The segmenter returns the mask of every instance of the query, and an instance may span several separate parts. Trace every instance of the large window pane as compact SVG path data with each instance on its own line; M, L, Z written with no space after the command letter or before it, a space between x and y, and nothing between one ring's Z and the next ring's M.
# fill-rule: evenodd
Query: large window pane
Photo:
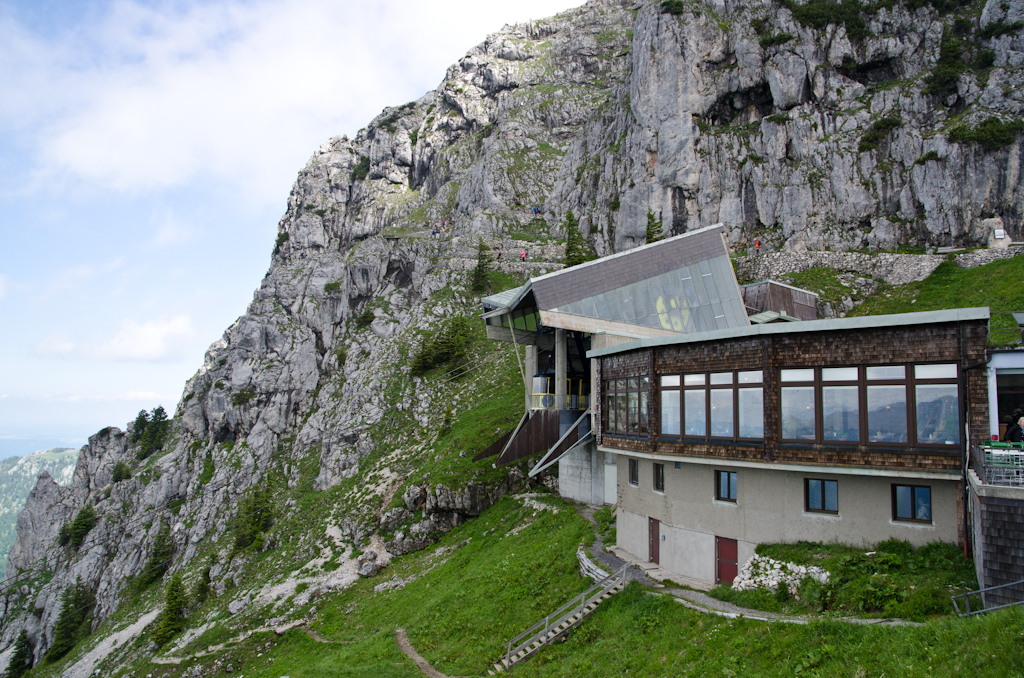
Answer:
M615 398L614 394L608 393L606 396L606 403L605 410L607 419L605 423L606 427L606 431L612 432L616 430L615 417Z
M727 372L725 373L714 373L710 375L710 384L733 384L733 372Z
M711 435L715 437L733 437L734 425L733 394L732 389L712 389L711 394Z
M859 428L859 410L858 387L854 386L844 386L840 387L822 387L823 426L823 440L828 441L859 441L860 437Z
M762 383L763 379L762 371L758 370L759 371L746 371L738 373L738 380L740 384Z
M638 432L638 393L634 392L628 393L629 428L629 432L634 434Z
M916 385L916 405L917 437L918 443L957 445L961 437L959 433L958 388L955 384Z
M689 375L684 375L684 385L688 386L705 385L705 374L691 374Z
M824 510L832 512L838 512L838 481L823 481L824 489Z
M648 391L641 391L639 394L639 433L644 434L648 432Z
M814 369L782 369L780 376L782 382L793 382L814 381Z
M906 387L901 385L892 386L868 386L867 391L868 423L868 441L873 442L907 443L907 418Z
M814 440L816 432L815 425L814 387L786 387L781 389L782 431L782 438L792 440Z
M616 431L625 433L627 429L627 401L625 393L618 393L616 396Z
M707 431L706 426L705 395L705 391L701 390L692 390L690 391L685 391L684 410L685 435L702 437L706 435Z
M679 375L665 375L660 377L660 385L663 387L678 387L680 384L680 379Z
M914 512L914 516L916 520L931 521L931 513L930 488L926 487L914 487L914 501L915 505Z
M897 485L895 488L896 504L896 517L899 519L913 519L912 504L912 486Z
M807 500L808 510L813 511L819 511L823 510L823 487L822 489L823 480L807 480Z
M764 438L763 391L760 387L749 389L739 389L739 438Z
M661 433L665 435L680 435L680 395L679 391L663 391L661 394Z

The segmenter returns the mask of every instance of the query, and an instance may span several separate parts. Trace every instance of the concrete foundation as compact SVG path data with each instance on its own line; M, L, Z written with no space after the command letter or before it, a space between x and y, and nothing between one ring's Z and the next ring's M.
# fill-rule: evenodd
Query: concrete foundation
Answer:
M566 498L592 505L615 504L615 486L617 471L613 455L597 450L595 443L591 442L564 455L559 460L559 494ZM612 480L611 493L607 491L608 479Z

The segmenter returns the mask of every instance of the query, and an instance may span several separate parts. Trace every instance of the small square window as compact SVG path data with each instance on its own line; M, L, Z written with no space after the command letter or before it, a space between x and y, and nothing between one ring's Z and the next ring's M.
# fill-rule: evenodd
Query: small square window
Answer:
M628 468L629 476L628 482L632 485L637 486L639 481L639 477L638 460L634 459L629 459L629 464Z
M834 514L838 513L838 480L805 479L805 510L811 512L830 513Z
M653 466L653 490L660 492L664 492L665 487L664 470L664 465L656 462Z
M893 484L892 489L892 507L894 520L924 523L932 523L932 517L930 487L920 486L899 485Z
M737 501L737 472L715 471L715 497L717 500L735 502Z

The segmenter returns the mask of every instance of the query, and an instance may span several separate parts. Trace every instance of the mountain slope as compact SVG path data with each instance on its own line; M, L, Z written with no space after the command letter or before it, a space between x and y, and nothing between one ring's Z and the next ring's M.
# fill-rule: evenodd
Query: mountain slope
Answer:
M517 349L484 341L476 299L466 288L479 237L501 252L499 286L559 267L563 219L571 208L598 255L643 243L649 210L673 233L722 221L738 250L758 236L767 249L874 249L909 243L926 247L982 241L978 218L998 213L1016 240L1021 238L1019 147L1014 124L983 138L980 122L996 114L1012 124L1021 107L1023 1L965 6L943 16L932 5L844 6L843 25L825 23L829 3L628 3L595 0L554 18L503 28L450 68L440 86L414 102L386 110L355 137L327 140L297 175L267 273L247 310L207 352L203 365L187 384L164 449L142 460L129 432L104 428L82 449L70 487L42 479L25 504L4 587L1 645L9 648L25 627L40 658L53 643L63 593L78 580L97 597L90 628L103 638L112 626L159 609L163 593L148 575L183 573L187 588L209 579L210 600L193 605L197 629L229 616L233 625L295 621L314 599L376 572L395 555L419 549L526 483L520 468L495 469L471 458L515 424L523 406ZM464 357L414 376L410 359L446 331L466 347ZM87 505L97 520L77 549L61 535ZM143 648L122 642L98 660L106 669ZM130 466L131 478L113 482L117 462ZM949 66L956 39L962 57ZM527 249L526 263L509 255Z

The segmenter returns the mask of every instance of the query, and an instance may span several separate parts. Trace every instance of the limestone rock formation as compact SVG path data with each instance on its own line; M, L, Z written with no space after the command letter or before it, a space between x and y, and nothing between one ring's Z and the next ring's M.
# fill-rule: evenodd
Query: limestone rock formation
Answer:
M555 271L562 257L562 222L571 208L598 255L621 251L644 242L648 212L653 212L671 235L722 221L738 253L759 237L764 249L816 261L822 250L886 250L909 243L931 247L987 243L985 219L998 216L1014 241L1024 238L1020 139L1013 124L985 139L974 132L991 116L1011 124L1024 110L1024 35L1011 25L1024 16L1024 0L989 0L980 18L941 14L931 6L864 7L863 26L801 24L799 4L759 1L694 0L676 15L656 1L594 0L556 17L502 28L451 66L439 86L416 101L385 110L354 137L326 140L299 173L278 228L269 270L245 312L207 352L203 364L185 386L170 439L159 454L141 462L129 436L113 428L89 439L68 489L43 476L23 512L3 591L1 648L27 627L40 657L51 641L61 591L78 579L97 593L96 621L110 617L148 564L164 530L174 545L170 569L196 579L206 562L214 596L229 596L232 614L284 616L276 590L253 575L253 557L233 547L242 502L271 477L282 477L289 491L337 491L337 508L328 515L310 515L305 535L271 534L259 549L290 549L324 572L316 590L333 590L408 552L526 483L515 472L489 484L451 476L434 447L444 420L471 408L479 393L450 378L422 379L409 373L409 356L449 318L474 308L465 284L479 238L504 255L496 268L511 277ZM57 544L56 535L88 502L98 520L77 551ZM931 86L956 45L962 50L946 89ZM412 479L411 461L436 464L435 477ZM302 506L293 499L273 505L278 517L295 516ZM132 478L112 483L117 462L132 465ZM303 601L292 578L278 584Z

